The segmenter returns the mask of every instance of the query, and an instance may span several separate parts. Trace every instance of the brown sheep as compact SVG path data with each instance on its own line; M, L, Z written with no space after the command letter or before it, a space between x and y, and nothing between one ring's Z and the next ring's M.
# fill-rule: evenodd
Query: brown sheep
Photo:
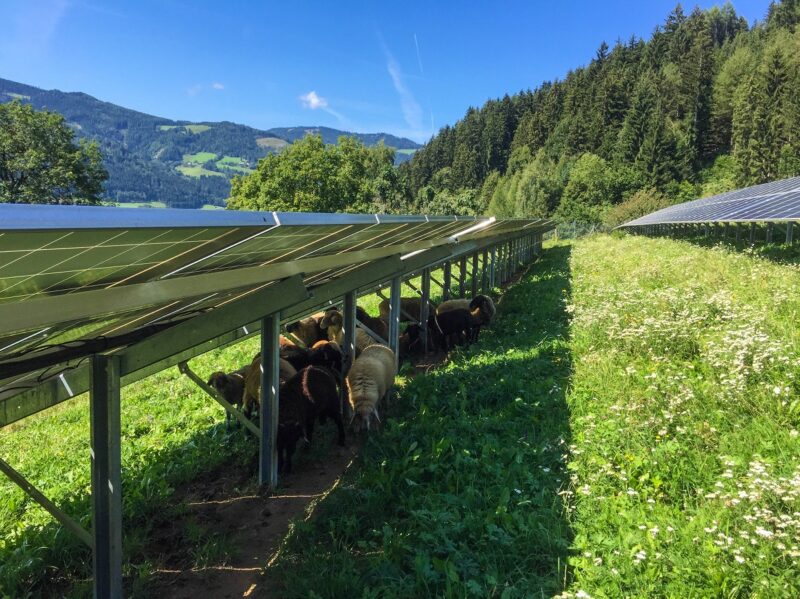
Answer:
M415 319L418 323L421 319L421 311L422 299L419 297L401 297L400 304L401 305L400 318L400 322L410 322ZM389 300L383 300L379 305L379 309L380 317L388 322L390 310L390 304ZM433 312L436 308L435 304L430 302L429 312Z
M250 365L249 370L244 382L243 406L245 415L249 418L252 418L253 411L258 409L260 403L261 381L261 357L259 353ZM279 373L279 381L281 384L296 374L297 370L286 360L280 358Z
M389 327L387 322L378 317L371 317L362 307L356 307L356 316L359 321L385 340L388 340L389 332Z
M385 396L392 385L396 374L396 362L394 353L388 347L381 345L373 345L366 348L354 362L346 378L346 383L348 398L353 414L351 422L355 430L359 430L363 427L370 431L373 416L379 424L378 403Z
M436 314L442 314L450 310L466 309L473 313L474 316L480 318L482 324L488 324L495 315L496 310L492 299L488 296L481 294L472 299L454 299L446 301L440 304L436 310Z
M326 332L328 340L336 343L341 346L343 343L344 332L343 331L343 317L341 312L338 309L334 308L326 311L320 323L320 327Z
M241 407L243 400L246 378L250 370L250 365L229 373L219 371L212 373L208 379L207 384L219 392L228 403L235 407ZM230 414L226 409L226 423L230 423L231 418Z
M278 453L278 471L287 473L291 472L291 459L298 441L303 437L308 442L312 442L314 424L317 419L323 425L330 417L338 427L338 445L345 446L345 430L340 410L339 395L335 377L328 369L312 366L303 369L281 385L278 422L278 432L276 441Z
M316 342L320 340L327 339L327 334L320 326L320 322L324 316L324 313L318 313L303 319L286 325L286 331L292 334L303 343L306 347L310 347Z

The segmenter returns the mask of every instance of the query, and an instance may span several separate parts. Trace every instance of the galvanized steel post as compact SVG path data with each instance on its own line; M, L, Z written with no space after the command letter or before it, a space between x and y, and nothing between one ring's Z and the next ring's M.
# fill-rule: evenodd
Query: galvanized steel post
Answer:
M462 256L459 263L459 298L465 298L466 278L467 260L466 256Z
M426 268L422 270L421 279L421 292L420 315L421 338L425 355L428 351L428 323L430 307L430 269Z
M471 296L474 298L478 293L478 254L477 252L472 255L471 282Z
M401 298L401 278L397 276L391 279L390 296L389 329L389 338L388 340L390 349L394 352L395 358L395 365L399 367L399 334Z
M443 292L442 297L443 301L449 300L451 296L451 280L452 276L451 271L451 264L449 260L444 263L443 272Z
M344 350L342 370L342 377L345 378L355 358L356 350L355 340L356 336L356 291L350 291L344 295L343 314ZM345 385L342 383L341 392L342 412L348 421L351 415L351 407L346 398L346 392Z
M91 442L92 514L94 545L93 557L94 575L94 599L122 598L122 532L120 387L119 358L96 354L92 357L91 368L90 411Z
M482 256L481 281L481 286L484 293L489 293L489 254L488 250L484 250Z
M786 240L785 242L787 245L791 245L793 241L793 221L788 221L787 223L786 234Z
M773 237L774 224L773 222L769 222L767 223L766 234L766 243L772 243Z
M749 242L752 247L755 243L756 223L751 221L750 225L749 238Z
M276 312L265 317L261 321L261 375L260 379L261 393L259 413L261 436L259 448L259 484L274 489L277 485L278 479L277 446L279 391L279 367L280 351L279 335L280 313Z

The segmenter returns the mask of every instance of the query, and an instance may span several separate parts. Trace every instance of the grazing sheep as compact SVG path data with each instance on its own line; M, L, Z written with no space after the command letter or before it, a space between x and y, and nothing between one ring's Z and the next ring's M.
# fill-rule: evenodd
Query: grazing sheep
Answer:
M345 446L345 432L340 408L339 395L335 376L327 369L314 366L310 366L297 373L281 385L278 421L278 432L276 441L278 454L278 472L291 473L291 459L299 439L304 438L308 442L312 441L314 424L317 419L323 425L330 417L338 427L338 445Z
M327 368L337 374L342 373L342 365L343 355L340 347L336 342L324 340L316 342L310 351L309 349L307 356L308 360L308 365Z
M387 341L389 334L389 330L388 323L379 317L371 317L362 307L356 307L356 316L358 320L372 331Z
M343 343L344 332L343 331L343 317L341 312L337 308L333 308L326 311L320 322L320 328L326 332L328 340L335 342L341 346Z
M420 297L401 297L400 302L401 309L400 314L400 322L409 322L412 320L420 321L421 315L421 309L422 301ZM390 304L389 300L383 300L379 305L379 312L382 319L388 322L390 310ZM431 312L436 309L435 305L429 302L432 308Z
M261 380L261 356L259 352L249 367L249 371L244 382L244 392L242 401L245 415L251 419L254 410L256 410L260 404ZM297 371L291 363L281 358L279 365L279 381L281 384L295 375Z
M366 348L354 362L346 378L346 384L349 402L353 412L351 423L356 431L364 427L370 431L373 416L380 423L377 407L378 402L385 396L392 385L396 374L395 356L391 349L382 345L373 345Z
M493 301L489 296L481 294L472 299L458 299L448 300L440 304L436 310L436 314L442 314L448 311L462 309L468 310L481 319L482 324L488 324L494 316L496 311Z
M477 340L481 324L478 310L472 311L463 309L448 310L441 314L433 315L429 323L430 328L439 333L438 339L441 349L446 352L450 349L450 343L454 338L456 344L460 345L473 342Z
M241 407L243 401L245 386L245 381L251 367L247 366L226 374L225 372L219 371L212 373L208 379L207 384L219 392L228 403L235 407ZM226 409L226 422L229 423L231 418L230 414Z

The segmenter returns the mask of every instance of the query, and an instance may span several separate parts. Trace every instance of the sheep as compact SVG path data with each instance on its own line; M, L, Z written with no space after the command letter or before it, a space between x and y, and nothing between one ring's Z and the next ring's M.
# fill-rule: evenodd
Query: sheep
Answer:
M249 365L227 374L221 371L218 371L211 374L207 382L207 384L219 392L228 403L235 407L240 407L243 401L245 385L245 381L251 367ZM226 423L230 423L230 414L226 409Z
M292 334L303 343L306 347L310 347L316 342L320 340L327 339L327 334L320 326L320 322L324 316L324 313L318 313L303 319L286 325L286 331Z
M471 343L477 340L481 325L481 321L478 310L471 311L467 309L461 309L448 310L441 314L432 315L429 321L429 326L437 337L442 350L446 352L450 349L450 340L455 338L457 344Z
M343 357L341 349L337 343L332 341L323 340L318 342L307 352L308 365L327 368L337 374L341 374L343 365L342 363Z
M314 424L317 419L323 425L330 417L338 427L338 446L345 446L345 431L340 409L339 394L335 376L327 369L314 366L310 366L297 373L281 385L279 399L278 430L276 441L278 456L278 472L291 473L291 459L296 447L297 441L303 438L310 443L312 439Z
M351 423L356 431L363 427L370 431L373 416L380 424L380 419L377 408L378 402L385 396L392 385L396 374L396 362L394 353L388 347L381 345L373 345L366 348L354 362L346 378L346 385L349 403L352 409L353 415Z
M374 338L363 330L357 327L355 337L355 352L356 358L361 355L366 348L378 343Z
M242 401L245 415L251 419L254 409L257 409L260 403L261 381L261 356L259 352L256 356L249 367L249 371L244 380L244 392ZM297 372L293 365L286 360L280 358L279 369L279 382L282 383L294 376Z
M372 317L362 308L357 306L356 311L356 316L359 321L375 333L385 340L388 339L389 333L388 323L379 317Z
M421 321L421 309L422 301L420 297L401 297L400 302L400 322L409 322L413 320ZM388 322L390 311L390 303L388 299L382 301L379 305L379 309L380 317ZM436 308L435 304L429 302L434 311Z
M436 310L436 314L442 314L450 310L465 309L470 311L481 319L482 324L488 324L494 316L496 311L493 301L489 296L481 294L472 299L456 299L448 300L440 304ZM476 309L480 314L475 314Z
M343 331L343 317L337 308L333 308L326 311L320 322L320 328L326 332L328 340L335 342L341 346L343 343L344 332Z

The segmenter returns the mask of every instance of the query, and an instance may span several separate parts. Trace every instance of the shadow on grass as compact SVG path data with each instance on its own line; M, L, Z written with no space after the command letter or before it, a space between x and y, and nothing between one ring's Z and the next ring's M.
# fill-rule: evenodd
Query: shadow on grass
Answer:
M317 506L314 518L296 522L274 563L267 570L269 596L291 597L484 596L520 597L550 596L561 591L570 578L566 568L572 536L560 492L569 481L564 462L570 441L569 416L565 396L571 374L566 306L570 293L568 245L546 249L542 260L501 298L495 321L476 346L451 354L449 364L407 383L390 409L384 430L370 437L357 463L345 475L340 486Z
M763 224L757 224L752 244L750 240L750 226L741 226L739 240L735 234L736 228L732 226L727 229L723 226L711 228L709 235L702 234L682 237L678 238L701 247L709 247L723 246L730 249L760 257L781 264L788 264L795 265L800 264L800 245L796 238L794 244L786 244L786 224L776 223L773 229L771 242L767 244L767 227ZM795 238L800 237L800 227L794 225L793 232Z
M167 448L149 450L145 455L136 455L137 463L132 465L123 461L123 532L124 570L126 594L135 589L141 577L146 577L160 556L152 554L154 545L164 545L165 535L170 536L171 551L182 550L188 555L193 546L173 524L182 514L185 507L175 500L175 489L202 475L228 468L252 471L256 445L239 429L227 430L224 424L217 424L193 434L185 443ZM92 552L70 532L55 521L42 526L31 526L20 531L0 546L0 597L91 597ZM91 496L87 489L58 501L59 507L82 524L85 529L91 530ZM125 407L123 402L123 429Z

